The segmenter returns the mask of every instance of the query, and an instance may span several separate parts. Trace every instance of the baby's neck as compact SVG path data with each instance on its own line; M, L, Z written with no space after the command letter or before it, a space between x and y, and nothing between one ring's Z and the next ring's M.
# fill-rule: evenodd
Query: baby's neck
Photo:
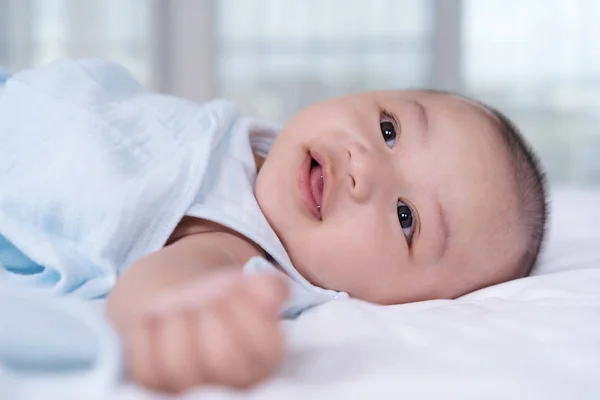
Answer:
M265 160L265 158L253 152L255 161L257 173L259 172L263 165ZM269 255L265 252L266 257L268 261L272 263L278 270L286 274L288 273Z

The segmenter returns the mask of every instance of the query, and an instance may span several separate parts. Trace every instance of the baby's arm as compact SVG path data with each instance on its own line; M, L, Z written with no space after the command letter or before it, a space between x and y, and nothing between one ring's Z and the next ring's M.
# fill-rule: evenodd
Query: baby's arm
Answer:
M141 259L132 265L120 276L110 294L107 302L108 314L118 328L138 313L147 311L160 295L176 286L205 276L209 273L221 270L225 267L240 267L246 263L251 257L261 255L260 250L239 234L220 225L204 220L186 217L181 222L169 239L167 246Z
M139 382L151 387L169 391L181 391L196 385L209 383L233 386L247 386L265 377L273 370L282 354L282 344L278 321L278 312L286 294L285 284L272 277L246 277L241 274L241 266L250 258L261 254L260 249L238 234L219 225L198 219L186 218L179 225L166 247L142 259L130 267L118 280L108 299L107 312L124 339L130 375Z

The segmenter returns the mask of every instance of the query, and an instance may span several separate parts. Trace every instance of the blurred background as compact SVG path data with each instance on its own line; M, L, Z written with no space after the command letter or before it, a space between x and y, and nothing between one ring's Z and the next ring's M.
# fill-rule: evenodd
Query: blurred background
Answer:
M220 96L237 101L244 113L283 122L304 105L332 96L369 89L432 88L457 91L494 105L515 120L540 155L552 182L588 186L600 184L600 22L600 0L183 0L0 0L0 72L43 64L60 57L98 56L111 58L125 65L148 88L199 100Z

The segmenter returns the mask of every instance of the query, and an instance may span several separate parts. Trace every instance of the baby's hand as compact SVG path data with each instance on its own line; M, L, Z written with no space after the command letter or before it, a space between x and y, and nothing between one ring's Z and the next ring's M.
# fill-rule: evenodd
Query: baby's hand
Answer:
M282 334L278 320L280 308L288 293L285 282L275 276L244 276L239 272L224 271L207 278L191 282L168 293L162 297L151 312L134 320L124 334L128 372L134 380L150 388L171 392L180 392L195 386L207 384L225 385L231 387L246 387L267 377L272 373L282 356L283 351Z

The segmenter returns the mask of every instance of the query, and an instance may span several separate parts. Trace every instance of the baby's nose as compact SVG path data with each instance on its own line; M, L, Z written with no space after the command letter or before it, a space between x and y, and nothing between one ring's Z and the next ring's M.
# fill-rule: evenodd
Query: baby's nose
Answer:
M353 198L357 201L362 202L368 201L372 194L374 186L377 182L377 156L371 152L363 145L357 143L348 146L347 151L348 172L350 193Z

